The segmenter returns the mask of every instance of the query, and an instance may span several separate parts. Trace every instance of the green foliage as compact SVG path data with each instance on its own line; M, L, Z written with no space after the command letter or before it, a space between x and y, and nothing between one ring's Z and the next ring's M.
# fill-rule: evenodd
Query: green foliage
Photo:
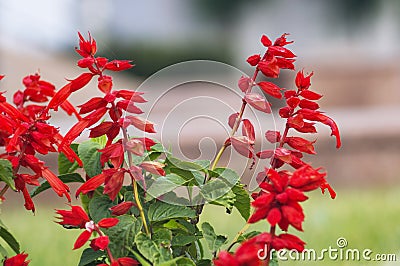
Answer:
M0 221L0 236L11 248L15 253L20 253L20 246L18 242L15 238L8 230L1 220ZM2 253L4 252L4 248L2 246Z
M78 266L85 266L90 265L95 262L96 262L97 259L105 255L105 252L100 250L95 251L91 248L86 248L82 253Z
M84 169L87 175L90 177L96 176L102 172L102 167L100 161L100 152L98 152L98 150L103 148L103 147L100 143L93 141L89 140L79 144L78 149L78 154L81 159L82 160Z
M59 153L58 158L58 169L59 175L75 172L74 171L80 167L76 161L72 162L68 160L68 159L63 153ZM72 145L71 143L71 148L77 155L78 153L78 148L79 144L74 143Z
M15 191L15 187L13 179L14 177L12 166L10 161L4 159L0 159L0 180L4 182L11 188Z
M107 195L103 195L99 196L96 196L91 199L88 206L89 212L89 214L91 218L96 223L100 221L101 219L106 218L111 216L111 211L108 209L110 208L114 205L113 203Z
M221 247L221 246L227 242L227 237L222 235L217 235L214 230L214 229L208 222L204 222L202 225L202 229L204 237L211 252L215 255Z
M185 206L182 206L174 205L160 201L156 201L156 202L150 205L148 211L148 217L151 222L165 221L166 220L180 218L192 218L196 217L196 213L194 210L189 208Z
M110 248L115 257L121 257L125 256L129 253L129 249L126 247L132 247L135 237L141 230L143 225L142 221L132 216L128 215L123 215L118 217L120 222L117 225L106 230L106 234L109 236L110 242Z

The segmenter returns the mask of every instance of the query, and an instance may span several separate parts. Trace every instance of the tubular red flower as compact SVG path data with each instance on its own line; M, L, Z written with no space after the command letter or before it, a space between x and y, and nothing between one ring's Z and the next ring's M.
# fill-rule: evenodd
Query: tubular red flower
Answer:
M69 187L65 184L52 172L47 168L43 168L41 172L42 173L42 177L46 179L55 192L56 192L61 198L64 194L70 203L71 199L69 193Z
M57 215L58 214L62 216L56 218L61 219L63 220L56 223L58 223L65 226L69 226L81 228L85 228L85 224L90 221L89 217L88 216L84 210L79 206L72 206L71 204L71 210L56 210Z
M104 174L104 172L91 178L82 185L80 186L76 192L75 196L78 197L80 193L86 194L87 193L94 190L99 187L99 186L105 182L106 174Z
M258 85L261 89L263 91L273 97L280 99L282 98L282 94L281 91L282 89L278 87L278 86L271 82L263 81L264 82L259 82Z
M5 260L3 265L6 266L27 266L30 262L29 260L27 261L28 254L24 253L21 253L9 258L8 258Z
M121 203L110 208L109 210L110 210L112 215L119 216L128 213L131 207L136 206L136 205L134 202L130 201L125 201Z
M153 161L145 161L138 165L147 171L153 174L164 176L166 174L163 168L165 165L161 163Z
M98 222L98 226L104 228L109 228L114 226L118 224L119 223L119 219L115 218L104 218L102 219Z
M104 250L108 247L109 241L110 243L108 236L100 236L96 238L91 240L90 247L95 251L100 250Z

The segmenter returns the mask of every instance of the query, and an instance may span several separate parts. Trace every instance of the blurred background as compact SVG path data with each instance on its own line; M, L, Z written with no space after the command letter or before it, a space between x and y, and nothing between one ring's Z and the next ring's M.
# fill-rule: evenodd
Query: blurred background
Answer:
M400 0L344 0L328 1L306 0L255 0L251 1L235 0L191 0L140 1L136 0L58 0L14 1L0 1L0 73L7 76L1 81L0 88L9 97L22 86L21 80L24 76L38 72L47 80L59 87L65 84L65 78L73 78L82 72L75 64L78 58L73 49L77 44L77 30L85 34L90 31L97 41L99 53L113 59L131 59L137 65L132 70L115 78L119 88L135 89L146 79L163 68L182 61L200 59L214 60L231 65L250 75L253 71L244 62L249 55L264 52L259 40L263 33L274 39L287 32L295 43L289 47L298 56L296 67L307 72L313 71L312 88L324 95L320 105L338 123L343 139L343 148L337 151L327 128L321 128L316 149L318 157L308 159L315 166L323 166L328 172L328 179L339 195L334 201L315 192L306 206L305 233L299 234L308 244L308 248L322 249L336 246L336 238L346 237L350 248L370 249L377 253L395 253L400 262L400 176L400 48ZM1 218L21 240L22 248L29 253L33 265L76 265L81 251L68 251L79 232L70 232L53 223L52 209L66 207L65 203L50 192L36 198L37 212L35 216L23 210L22 195L6 195L8 200L3 204ZM202 219L216 220L216 232L232 236L245 224L237 214L221 219L223 208L207 208ZM179 143L188 157L196 157L198 152L192 142L210 134L206 127L199 126L189 134L182 135ZM281 265L365 265L365 262L328 261L311 263L288 262ZM286 71L277 82L283 87L293 88L294 73ZM54 116L64 133L76 121ZM223 130L212 135L217 146L221 145L227 133ZM97 94L96 84L92 81L85 95L89 97ZM171 106L154 113L154 120L162 119ZM161 83L149 93L161 95L164 89ZM216 92L213 88L200 88L205 96ZM83 103L82 95L72 95L73 103ZM367 265L398 265L390 262L371 262ZM183 95L189 98L200 94L194 89ZM177 133L172 130L162 133L173 137ZM56 163L56 158L49 158L52 163Z

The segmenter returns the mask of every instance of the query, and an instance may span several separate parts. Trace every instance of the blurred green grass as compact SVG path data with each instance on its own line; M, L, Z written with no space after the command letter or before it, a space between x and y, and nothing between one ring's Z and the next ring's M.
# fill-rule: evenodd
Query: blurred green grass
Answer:
M304 225L304 233L295 233L307 242L307 248L314 248L317 252L330 246L336 248L336 240L340 237L344 237L348 242L347 248L370 249L375 253L395 253L400 259L400 206L399 201L400 187L387 188L337 189L338 196L335 200L331 200L328 195L323 195L318 191L309 194L310 200L304 204L306 219ZM82 250L73 251L72 246L81 230L67 230L54 223L54 204L49 200L38 205L36 215L31 214L23 209L23 206L1 206L2 210L1 218L21 243L21 249L27 252L31 261L31 266L63 265L77 265ZM236 211L230 215L226 214L224 208L215 206L206 206L199 222L208 221L214 226L217 233L227 235L231 241L238 230L242 228L245 222ZM326 259L325 261L307 262L297 261L280 262L282 266L302 265L398 265L396 264L359 261L333 261ZM249 228L256 230L268 230L266 223L261 223ZM64 208L65 204L56 208Z

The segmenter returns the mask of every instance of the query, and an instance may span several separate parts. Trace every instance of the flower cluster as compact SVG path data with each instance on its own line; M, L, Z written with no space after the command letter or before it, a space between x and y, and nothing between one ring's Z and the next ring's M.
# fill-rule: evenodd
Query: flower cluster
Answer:
M267 49L263 57L256 55L250 56L246 61L252 66L256 67L253 77L243 77L238 81L238 86L245 94L241 113L232 114L229 120L230 126L236 130L241 122L243 136L232 136L229 143L242 155L249 158L270 159L270 165L257 175L260 191L252 194L253 199L252 206L256 209L247 222L253 223L266 219L270 225L270 232L261 234L243 242L233 255L223 250L213 262L217 265L261 265L262 262L256 252L266 245L267 249L265 258L268 266L271 249L278 250L283 248L303 251L305 243L295 236L287 233L277 235L275 231L277 224L282 231L288 231L289 225L302 232L302 224L305 217L300 203L308 199L305 193L319 188L324 192L326 188L334 199L336 195L326 179L326 173L314 168L303 160L303 154L316 154L314 147L315 140L311 141L299 136L300 133L317 133L315 123L318 122L329 126L336 139L336 145L338 149L341 145L339 130L334 120L319 111L320 107L316 101L323 96L310 90L312 73L306 76L302 70L298 72L295 79L296 90L284 90L268 80L255 83L259 71L267 78L275 78L279 76L280 69L285 68L294 70L295 55L288 49L282 46L292 43L286 40L287 34L284 34L273 43L265 35L261 37L261 42ZM246 103L265 113L271 113L270 105L264 97L252 91L253 86L257 86L267 95L280 99L284 98L286 102L286 107L279 108L279 116L286 121L284 132L268 130L265 134L266 140L276 145L276 149L254 152L255 132L250 121L242 118L244 108ZM294 168L294 172L287 170L277 170L287 164ZM294 136L287 135L291 129L298 133Z
M61 219L58 223L66 227L71 228L78 228L85 229L78 237L74 245L73 249L77 249L82 247L86 242L88 242L94 232L98 233L98 237L94 238L90 241L90 246L94 251L101 250L106 250L108 254L111 264L111 266L130 266L139 264L137 261L129 257L125 257L114 259L108 247L109 243L109 237L102 232L100 228L106 229L114 226L118 224L119 220L116 218L103 218L97 223L89 219L89 217L83 209L79 206L71 206L71 210L57 210L57 214L62 215L57 219ZM108 265L106 264L99 264L102 265Z
M69 188L46 166L44 162L38 159L37 154L47 154L50 152L61 152L72 162L77 161L80 166L82 164L81 160L69 146L61 145L64 139L57 128L49 124L50 115L46 105L40 105L54 99L56 94L54 85L46 81L42 80L39 74L24 77L23 82L25 89L16 91L13 98L13 104L8 103L4 96L0 92L0 117L2 126L0 130L0 146L4 147L5 152L0 155L0 159L6 159L12 164L13 181L15 184L15 190L22 192L25 199L25 209L35 211L35 207L27 188L27 185L39 186L39 178L46 179L55 192L60 196L65 195L70 201ZM79 116L75 109L68 101L64 101L60 106L69 114L75 114L78 118ZM11 184L7 184L1 193L3 194Z

